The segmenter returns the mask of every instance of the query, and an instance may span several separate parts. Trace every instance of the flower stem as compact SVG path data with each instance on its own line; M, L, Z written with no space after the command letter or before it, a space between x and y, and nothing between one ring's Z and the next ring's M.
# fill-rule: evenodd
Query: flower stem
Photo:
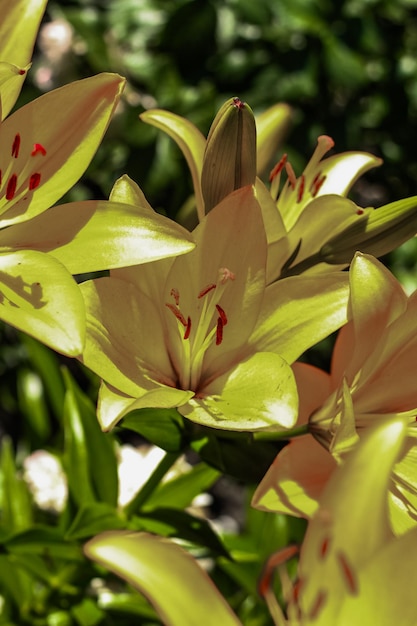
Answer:
M127 516L133 514L139 510L158 486L163 478L175 462L179 457L181 453L177 452L167 452L147 481L133 499L125 506L124 510Z

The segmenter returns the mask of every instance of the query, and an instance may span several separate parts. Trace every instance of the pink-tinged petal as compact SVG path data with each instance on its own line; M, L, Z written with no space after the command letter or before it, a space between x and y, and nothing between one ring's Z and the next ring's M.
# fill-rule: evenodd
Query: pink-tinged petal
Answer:
M158 613L162 623L168 626L195 626L200 623L206 626L242 626L228 604L221 595L208 576L199 566L195 560L178 545L167 539L144 533L133 533L126 531L111 531L94 537L86 544L84 549L87 556L121 577L145 595Z
M300 517L309 518L317 511L318 503L324 488L337 466L336 462L328 451L323 448L311 435L293 439L277 456L275 460L256 490L252 500L252 506L258 509Z
M360 368L362 380L373 373L374 367L372 361L366 366L365 361L374 350L375 345L379 343L386 328L406 310L407 304L407 297L401 286L391 273L378 261L372 256L357 253L352 263L350 274L350 283L351 291L349 309L350 307L350 316L353 321L355 340L355 350L351 360L346 368L345 375L350 384Z
M102 139L118 101L125 82L120 76L113 74L101 74L94 77L81 80L47 93L19 109L0 126L0 140L2 147L0 155L0 168L2 172L2 184L0 188L0 199L1 227L25 221L41 213L57 201L82 175L93 157Z
M164 384L175 387L176 375L173 371L161 329L160 311L155 303L129 283L110 277L106 277L80 284L80 288L85 301L87 320L87 332L86 343L81 360L102 378L121 392L133 398L141 397L148 389Z
M213 365L218 356L223 364L222 371L231 367L224 355L242 346L256 323L262 301L265 286L266 240L260 207L253 193L253 188L248 186L234 192L228 196L211 211L193 232L197 248L188 254L175 260L167 280L165 290L165 302L171 302L170 292L174 288L180 295L180 307L185 317L190 316L192 324L196 325L206 298L201 295L207 287L220 283L213 292L213 299L220 292L218 303L227 317L227 325L224 331L220 347L213 341L211 346L206 351L204 368L207 376L211 376L217 366ZM171 355L179 369L183 358L183 344L170 340L174 335L174 330L169 336ZM173 329L176 322L174 316L169 315L169 324ZM191 343L196 339L192 325Z
M0 0L0 62L6 62L21 68L26 68L30 62L35 41L42 18L47 4L47 0ZM2 114L1 120L6 117L14 105L19 94L27 72L23 70L21 74L17 74L13 83L9 84L5 93L1 88Z
M141 120L162 130L170 136L177 144L183 153L187 161L192 177L197 208L198 215L200 220L204 218L204 203L201 188L201 176L206 140L199 130L188 120L168 111L157 109L146 111L140 115Z
M30 220L0 231L0 249L34 249L49 253L59 260L73 274L89 272L144 263L184 253L194 248L192 235L186 230L169 219L145 208L108 201L83 201L54 207Z
M179 412L192 421L214 428L245 431L253 431L263 429L281 430L293 426L297 418L298 400L295 381L291 369L283 359L274 353L258 353L241 362L232 369L205 386L186 405L179 407Z
M99 394L97 412L97 416L100 426L103 431L110 431L125 415L134 410L144 408L172 408L180 406L184 404L193 396L193 392L185 391L170 387L165 387L161 386L156 388L152 383L148 383L149 389L143 389L140 397L132 398L118 391L110 385L102 382Z
M72 356L80 355L83 347L85 332L85 312L80 290L72 277L60 263L47 255L34 251L19 251L0 255L0 318L15 327L38 339L59 352Z
M328 373L314 366L305 363L297 362L292 365L297 385L299 400L299 416L297 422L298 425L307 423L310 416L316 410L323 404L331 392L331 379Z
M281 355L290 363L294 361L307 349L336 330L347 321L347 307L349 294L348 275L341 272L337 274L314 276L298 276L281 280L269 285L266 289L262 308L257 325L249 341L250 345L257 350L276 352Z
M334 473L322 495L319 508L309 525L302 548L299 567L299 573L301 581L299 604L307 623L328 624L338 624L338 615L345 598L351 596L363 597L360 585L360 572L380 551L392 537L388 519L387 497L392 468L401 450L406 432L404 423L400 420L386 422L371 430L348 456L346 461Z

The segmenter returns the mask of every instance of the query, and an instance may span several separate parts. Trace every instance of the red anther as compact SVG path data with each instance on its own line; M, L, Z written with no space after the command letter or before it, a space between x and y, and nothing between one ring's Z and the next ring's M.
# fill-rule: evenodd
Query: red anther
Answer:
M15 194L17 183L17 176L18 175L14 174L9 178L7 185L6 195L6 199L9 200L13 199L13 198Z
M185 330L184 335L184 340L188 339L190 335L191 329L191 318L188 316Z
M216 334L216 345L220 345L222 343L223 335L223 328L224 324L220 316L217 321Z
M179 304L179 292L176 288L172 288L170 292L170 294L174 299L176 305L178 306Z
M303 197L305 186L305 178L304 174L302 174L299 179L299 185L297 198L297 202L301 202Z
M330 538L328 537L326 537L323 541L320 547L320 550L319 555L321 559L324 559L328 553L328 551L330 544Z
M289 182L292 189L295 189L296 183L297 181L294 170L292 166L289 162L285 162L285 167Z
M319 614L323 607L327 597L327 595L326 591L322 590L320 590L317 595L311 610L309 613L308 617L311 621L317 618Z
M40 153L43 156L45 156L47 152L43 145L38 143L35 143L33 149L31 153L31 156L35 156L35 155Z
M351 593L356 595L358 592L358 586L357 581L353 572L347 561L345 556L340 552L337 555L338 560L342 570L343 576L348 588Z
M271 171L269 177L269 182L273 182L272 181L283 169L286 163L287 159L287 153L285 153L280 160L274 167Z
M220 305L217 304L215 305L218 312L218 313L224 327L228 322L228 320L225 312Z
M24 69L19 69L18 74L20 75L24 75L26 74L26 70Z
M361 215L364 214L364 210L360 208L358 208L356 212L357 215Z
M19 133L18 132L15 136L12 147L12 151L11 153L12 157L17 158L18 158L19 154L20 145L21 141L21 138Z
M212 283L204 288L203 290L199 292L198 297L199 299L203 297L212 290L216 288L216 284L214 283Z
M37 172L35 172L30 176L29 183L29 190L33 190L37 188L40 184L41 178L41 174Z
M326 175L324 175L320 177L320 174L321 173L317 174L312 183L310 187L310 191L312 196L315 197L319 191L326 179Z
M232 105L239 109L243 109L245 107L245 103L238 98L239 97L235 97L234 96Z
M165 303L165 305L175 316L185 328L188 326L188 322L176 306L173 305L169 303Z

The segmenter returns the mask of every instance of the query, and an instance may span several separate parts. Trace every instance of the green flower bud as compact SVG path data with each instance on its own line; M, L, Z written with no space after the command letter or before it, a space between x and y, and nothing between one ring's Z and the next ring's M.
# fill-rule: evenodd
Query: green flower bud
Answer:
M318 255L320 260L330 264L349 264L356 250L379 257L391 251L415 235L417 231L417 195L382 206L365 214L356 223L351 224L323 245Z
M201 179L201 185L205 206L206 214L225 197L235 190L245 186L254 184L256 176L256 128L254 116L250 107L238 98L231 98L219 110L213 122L209 132L203 163Z

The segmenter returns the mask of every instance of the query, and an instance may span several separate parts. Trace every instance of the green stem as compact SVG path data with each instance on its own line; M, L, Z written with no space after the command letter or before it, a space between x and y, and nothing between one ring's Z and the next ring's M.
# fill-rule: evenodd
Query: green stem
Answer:
M124 510L127 516L132 515L139 510L158 486L163 478L181 454L180 452L167 452L158 465L147 481L136 495L126 506Z
M286 440L290 439L304 435L309 434L309 424L305 424L285 431L276 432L270 431L260 431L253 433L253 438L256 440L266 440L273 441Z

